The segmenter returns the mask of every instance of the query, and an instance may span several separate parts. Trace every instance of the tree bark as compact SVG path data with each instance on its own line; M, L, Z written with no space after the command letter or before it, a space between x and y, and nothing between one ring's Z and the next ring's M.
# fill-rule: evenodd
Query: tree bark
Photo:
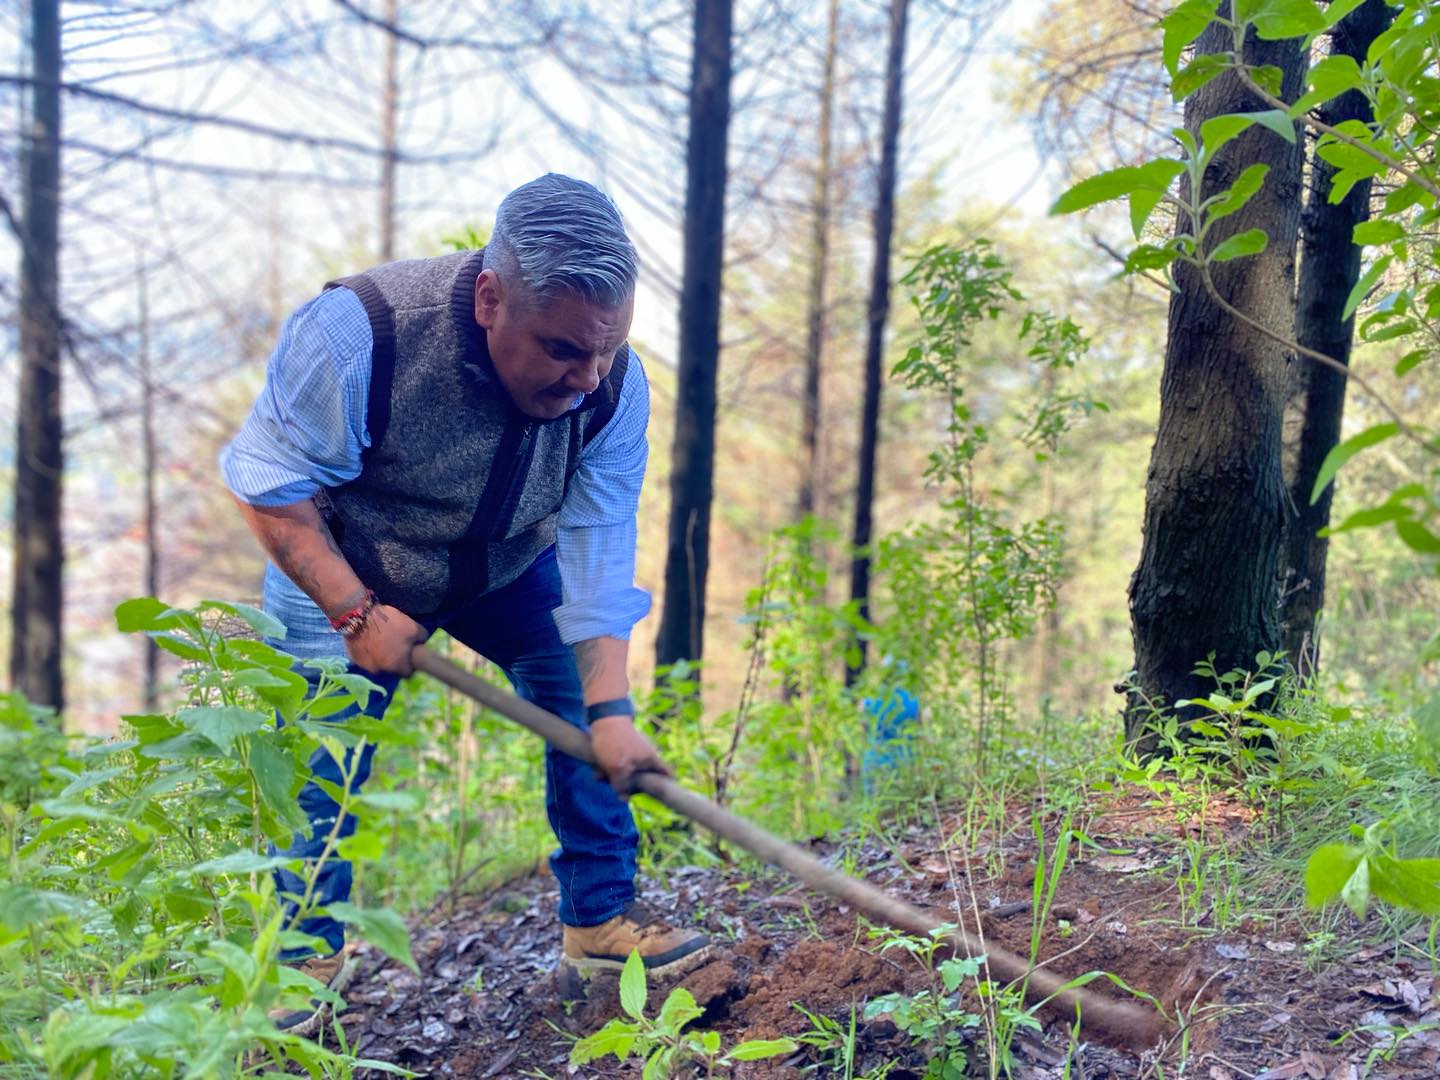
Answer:
M30 24L33 85L27 128L21 139L24 157L20 300L20 380L17 413L11 672L13 686L35 702L63 708L62 653L62 539L61 524L63 461L61 402L61 325L58 272L60 183L61 37L58 0L32 0Z
M724 231L724 205L732 59L732 0L696 0L692 70L690 91L677 399L672 457L671 494L663 609L656 647L657 664L668 665L683 659L698 660L702 658L710 516L713 491L714 447Z
M381 106L381 139L382 153L379 198L379 245L380 262L387 263L394 260L396 183L396 175L398 155L397 142L398 81L397 71L399 35L393 30L386 30L385 37L384 79ZM386 0L384 20L392 28L398 28L398 0Z
M821 481L822 469L819 433L822 359L827 318L825 289L829 265L829 241L831 210L832 131L839 10L839 0L830 0L827 38L819 101L820 114L815 179L812 202L812 237L810 257L810 279L807 300L807 337L805 359L805 378L802 402L802 475L797 497L797 517L802 519L818 511L817 488Z
M883 373L884 334L889 311L890 265L899 136L901 121L904 59L909 0L891 0L881 151L874 218L874 253L868 311L864 398L862 406L861 439L852 543L855 553L852 561L850 594L862 616L869 617L870 549ZM847 671L847 682L852 684L866 663L867 644L863 639L859 643L859 662Z
M1329 485L1312 507L1310 498L1321 463L1339 440L1347 381L1340 373L1302 358L1292 359L1284 421L1284 468L1290 505L1281 565L1281 623L1283 648L1301 678L1310 679L1318 671L1319 645L1316 622L1324 603L1328 539L1317 534L1329 524L1334 485ZM1361 249L1352 242L1353 227L1369 218L1371 180L1358 182L1338 205L1329 202L1336 168L1312 154L1309 162L1310 176L1302 222L1296 328L1296 341L1348 365L1352 346L1354 319L1340 319L1345 303L1361 272ZM1392 23L1394 11L1382 0L1368 0L1339 23L1332 37L1332 52L1364 61L1370 45ZM1348 120L1370 121L1373 113L1365 96L1353 90L1322 105L1318 114L1332 127Z
M1154 741L1144 733L1152 708L1209 693L1214 683L1192 672L1212 652L1217 670L1254 669L1257 653L1280 647L1276 582L1286 500L1281 463L1281 433L1287 356L1279 346L1222 310L1206 291L1198 273L1183 265L1175 274L1179 292L1171 298L1158 430L1147 477L1143 551L1130 587L1136 685L1127 702L1126 735L1146 754ZM1229 186L1246 166L1262 161L1271 167L1263 188L1242 210L1217 225L1207 247L1249 228L1262 228L1270 239L1263 254L1214 265L1212 272L1218 294L1261 324L1286 333L1295 325L1294 286L1304 150L1258 125L1224 147L1207 173L1202 199ZM1265 108L1232 71L1207 84L1186 102L1186 127L1197 136L1202 122L1214 116ZM1294 101L1301 89L1306 63L1297 41L1263 42L1251 37L1244 50L1248 63L1275 65L1282 73L1281 96ZM1220 51L1228 45L1229 30L1213 23L1197 42L1197 54Z

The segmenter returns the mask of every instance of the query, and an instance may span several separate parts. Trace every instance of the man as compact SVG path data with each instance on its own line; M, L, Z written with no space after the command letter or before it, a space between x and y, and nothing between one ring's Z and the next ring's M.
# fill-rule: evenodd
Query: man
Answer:
M379 718L400 678L412 672L411 650L438 627L501 666L521 696L588 730L602 772L548 749L546 806L560 848L551 857L564 929L560 976L568 983L598 968L617 968L637 949L651 972L671 972L699 962L709 945L704 935L669 926L634 902L637 832L624 797L637 770L665 770L654 748L633 726L626 666L630 629L649 609L649 596L633 586L636 509L646 461L647 381L628 343L637 268L636 252L611 201L589 184L552 173L514 190L501 202L489 245L482 251L394 263L331 284L287 321L253 412L220 459L224 478L267 556L264 607L288 627L281 647L299 657L342 656L385 689L365 710ZM324 956L287 956L338 993L353 972L341 923L319 916L297 928L326 942ZM334 826L338 805L312 780L299 795L311 827L285 854L314 859ZM338 859L323 866L315 897L320 905L348 899L351 868ZM314 776L340 784L340 766L322 749L310 761ZM290 1031L314 1030L319 1007L280 1020ZM289 871L276 874L281 893L295 898L304 884ZM368 778L373 747L358 762L357 781Z

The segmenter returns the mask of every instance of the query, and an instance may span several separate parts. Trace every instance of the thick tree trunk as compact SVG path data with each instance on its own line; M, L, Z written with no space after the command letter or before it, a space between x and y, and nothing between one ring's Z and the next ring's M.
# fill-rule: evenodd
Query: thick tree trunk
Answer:
M868 312L865 379L857 489L852 542L856 552L852 564L850 594L864 617L869 614L870 556L868 548L872 538L872 521L883 374L884 337L889 307L891 250L899 136L901 121L904 57L909 0L891 0L881 151L874 218L874 254ZM847 681L852 683L866 662L866 642L859 641L860 662L849 670Z
M381 142L383 151L379 195L379 246L380 262L385 263L394 259L397 152L398 65L398 34L388 29L385 39L384 79L381 106ZM398 0L386 0L384 19L392 29L398 25Z
M1329 524L1333 485L1328 486L1313 507L1309 501L1321 462L1339 440L1347 380L1337 372L1299 356L1292 361L1284 422L1284 467L1290 502L1281 566L1281 624L1283 648L1303 679L1312 677L1318 669L1319 649L1316 621L1324 601L1328 539L1316 534ZM1361 181L1338 205L1328 202L1336 169L1313 154L1310 159L1310 179L1302 221L1296 329L1298 343L1349 364L1354 320L1340 318L1346 300L1361 271L1361 249L1352 242L1353 228L1369 216L1371 181ZM1390 25L1394 13L1383 0L1369 0L1341 21L1333 36L1332 53L1350 56L1363 63L1371 42ZM1365 96L1353 90L1322 105L1319 116L1332 127L1348 120L1370 121L1372 112Z
M807 338L805 360L805 380L802 403L802 473L797 499L797 517L802 518L818 512L817 486L821 483L822 470L819 431L822 358L827 318L825 288L829 265L830 202L833 112L839 9L839 0L830 0L828 28L819 103L820 112L816 168L812 208L812 239L810 255L810 279L807 300Z
M1137 688L1130 696L1126 716L1127 738L1140 738L1153 704L1166 706L1213 690L1213 683L1191 672L1213 652L1217 669L1254 668L1257 653L1280 646L1276 583L1286 500L1281 465L1281 426L1287 361L1282 348L1219 308L1195 272L1182 267L1176 275L1179 292L1171 299L1158 431L1149 466L1142 556L1129 588ZM1256 226L1269 234L1265 253L1213 266L1218 294L1253 319L1284 334L1294 325L1295 258L1302 182L1303 149L1258 126L1227 145L1208 172L1203 198L1229 186L1246 166L1262 161L1271 167L1263 188L1242 210L1218 224L1207 245ZM1194 94L1186 104L1186 127L1194 134L1208 117L1264 108L1234 73L1216 79ZM1252 39L1245 49L1249 63L1276 65L1282 72L1282 94L1288 101L1298 97L1306 65L1297 41L1262 42ZM1229 31L1214 23L1200 38L1197 53L1225 49Z
M20 381L17 414L11 672L13 685L35 702L62 708L62 544L61 521L63 464L61 401L61 322L59 302L58 235L60 193L61 41L58 0L31 0L31 50L34 79L27 129L21 136L24 160L20 298Z
M658 665L702 658L710 516L713 488L714 446L723 254L726 153L730 107L732 0L697 0L694 19L694 52L690 98L677 401L672 457L671 496L663 609L656 649Z

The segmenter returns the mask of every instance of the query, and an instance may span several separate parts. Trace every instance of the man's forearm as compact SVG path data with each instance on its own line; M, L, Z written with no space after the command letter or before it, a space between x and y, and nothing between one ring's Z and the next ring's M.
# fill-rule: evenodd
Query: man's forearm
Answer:
M344 557L314 503L308 500L284 506L268 507L255 506L236 499L243 517L273 562L330 617L338 617L361 602L365 595L365 587Z
M628 672L628 641L611 637L602 637L574 643L573 647L582 689L583 702L588 705L624 697L629 693Z

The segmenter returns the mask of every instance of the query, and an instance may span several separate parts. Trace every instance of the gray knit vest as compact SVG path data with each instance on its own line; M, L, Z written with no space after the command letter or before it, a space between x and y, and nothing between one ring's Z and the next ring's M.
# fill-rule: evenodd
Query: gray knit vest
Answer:
M321 492L316 498L347 561L382 601L415 616L446 616L475 598L512 582L554 541L556 517L582 450L613 416L628 365L629 343L621 346L609 375L575 410L557 420L543 421L524 416L513 404L490 363L485 332L474 321L474 283L482 267L482 252L472 251L433 258L395 262L326 285L352 289L370 318L373 346L366 424L370 442L356 480Z

